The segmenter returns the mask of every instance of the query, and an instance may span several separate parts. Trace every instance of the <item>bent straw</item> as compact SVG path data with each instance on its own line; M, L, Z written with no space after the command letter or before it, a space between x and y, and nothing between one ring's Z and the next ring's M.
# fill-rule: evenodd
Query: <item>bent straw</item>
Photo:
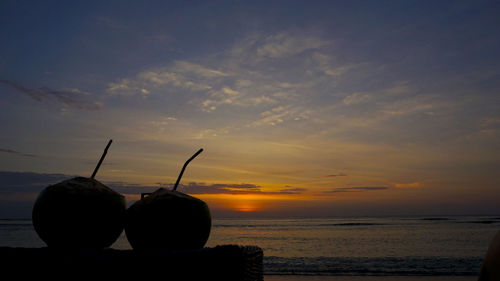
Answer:
M174 191L176 190L181 178L183 174L185 169L189 163L191 161L203 151L203 148L201 148L190 158L186 161L181 171L173 188L173 192Z
M112 139L110 139L100 159L91 177L91 179L95 179L94 178L102 163L112 142Z

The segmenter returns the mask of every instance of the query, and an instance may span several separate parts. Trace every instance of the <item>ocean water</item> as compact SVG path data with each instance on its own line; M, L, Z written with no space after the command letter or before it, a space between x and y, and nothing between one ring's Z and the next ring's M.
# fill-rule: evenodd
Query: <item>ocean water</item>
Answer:
M500 230L500 217L455 216L451 217L385 217L381 218L275 219L215 219L207 247L224 244L256 245L264 249L264 273L272 275L361 276L477 276L489 244L496 232ZM38 238L30 220L0 220L0 246L21 247L43 247L46 245ZM111 247L118 249L127 249L131 248L124 234Z

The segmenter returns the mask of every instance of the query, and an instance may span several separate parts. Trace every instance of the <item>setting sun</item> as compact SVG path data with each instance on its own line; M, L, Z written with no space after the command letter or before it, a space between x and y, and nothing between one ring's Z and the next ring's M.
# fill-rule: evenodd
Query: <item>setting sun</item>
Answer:
M235 206L234 209L235 211L246 212L253 212L258 210L258 208L257 207L250 204L240 204L242 205Z
M309 199L310 197L302 195L276 194L271 192L267 193L260 194L195 194L195 196L207 202L211 208L217 211L222 210L227 210L245 213L256 212L271 212L274 210L281 208L285 205L293 204L293 202L300 202L305 199Z
M203 200L207 201L210 206L216 208L222 208L235 211L242 212L252 212L261 210L266 208L266 204L264 202L272 199L267 196L250 194L232 195L234 194L199 194L201 195L195 195Z

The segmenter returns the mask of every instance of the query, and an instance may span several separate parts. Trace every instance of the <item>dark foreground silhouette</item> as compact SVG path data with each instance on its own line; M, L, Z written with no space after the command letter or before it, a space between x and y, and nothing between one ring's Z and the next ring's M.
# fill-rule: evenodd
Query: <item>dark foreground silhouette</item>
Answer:
M223 245L210 248L191 250L174 251L154 250L141 251L135 250L117 250L108 248L101 250L86 250L82 249L70 251L56 250L52 248L20 248L0 247L1 266L3 273L18 280L28 280L28 277L35 277L39 280L83 280L87 278L113 278L109 280L210 280L233 281L263 281L263 251L259 247L251 246Z
M496 281L500 280L500 231L498 231L494 237L489 247L485 257L483 263L479 277L477 281Z

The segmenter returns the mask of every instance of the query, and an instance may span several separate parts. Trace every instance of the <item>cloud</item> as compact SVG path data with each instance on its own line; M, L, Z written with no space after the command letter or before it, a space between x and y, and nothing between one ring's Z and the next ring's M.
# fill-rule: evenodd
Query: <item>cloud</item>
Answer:
M396 182L395 187L400 188L416 188L421 186L421 183L419 182L413 182L411 183L397 183Z
M231 194L235 195L240 194L300 194L307 190L303 188L294 188L290 186L286 186L286 188L278 191L263 191L259 185L248 183L231 183L225 184L217 183L209 184L201 182L191 182L187 184L179 184L178 189L187 194ZM124 193L132 193L151 192L160 187L168 189L172 189L174 184L172 183L164 183L158 182L156 186L143 186L139 185L116 182L114 183L106 183L108 184L116 189L121 191Z
M221 77L230 76L230 74L223 72L219 70L209 68L202 65L189 62L185 61L176 61L173 66L173 69L178 72L185 73L192 73L196 75L197 76L208 78L214 78Z
M368 191L385 190L389 188L387 187L344 187L342 188L336 188L332 190L326 191L324 192L327 193L333 193L352 192L361 192Z
M363 103L370 101L371 97L372 98L370 94L366 93L354 93L348 96L343 99L343 103L346 105L351 105Z
M314 92L312 80L322 79L316 73L311 77L305 77L305 69L320 67L318 62L311 59L314 53L324 52L332 42L323 39L309 32L295 30L279 32L274 34L260 34L238 41L234 46L213 55L198 59L196 63L192 61L182 60L175 61L160 68L145 70L131 77L122 78L108 84L107 92L111 95L117 95L147 98L155 95L176 94L184 94L176 100L196 105L202 112L211 113L216 111L223 107L241 107L255 114L255 109L267 110L272 106L284 105L298 102L303 107L302 100ZM330 65L330 61L322 62L320 74L324 76L339 75L345 72L347 68L340 64ZM276 65L277 60L283 61L283 64ZM300 119L300 116L295 116L291 119ZM279 122L279 118L269 124ZM325 74L327 70L331 74Z
M335 177L346 176L348 175L344 173L341 173L337 174L333 174L327 175L324 177Z
M444 105L432 100L429 96L416 96L418 97L403 99L398 99L394 101L387 102L381 110L387 117L398 117L404 115L409 115L425 113L425 114L432 115L434 111L443 110Z
M38 192L47 186L67 179L73 176L61 174L47 174L28 172L20 172L0 171L0 194L21 193L27 193Z
M226 127L225 128L215 129L205 129L197 133L194 137L196 139L203 139L213 137L217 137L217 136L229 134L230 130L230 128Z
M483 127L496 127L500 125L500 117L487 117L480 120L480 126Z
M278 192L281 194L300 194L308 190L304 188L284 188L286 189L282 189Z
M9 149L4 149L0 148L0 152L16 155L28 157L39 157L38 155L25 153L20 152Z
M250 127L256 127L264 125L269 125L274 126L277 124L284 122L284 119L291 114L289 110L283 106L279 106L272 109L268 111L263 112L260 114L262 118L253 122L247 126Z
M124 78L116 82L110 83L108 86L107 92L112 95L133 96L142 96L144 97L150 94L152 90L161 88L167 86L171 86L176 88L194 91L206 90L211 89L211 86L205 83L197 82L181 74L159 69L161 70L151 70L139 73L136 78Z
M166 130L167 126L173 122L177 121L177 118L173 117L161 117L157 120L149 121L148 123L152 126L159 130L157 131L163 132Z
M337 78L358 67L363 64L342 64L334 63L334 57L318 51L315 51L312 55L312 59L316 64L316 69L322 73L333 78Z
M209 92L210 98L202 102L202 110L206 112L210 112L215 110L219 106L223 104L234 104L239 103L237 98L241 96L241 93L226 86L218 90L214 90Z
M211 112L216 110L220 105L231 105L241 107L251 107L264 106L276 104L281 100L283 100L283 96L280 96L281 89L277 87L263 86L268 89L259 88L259 85L255 85L255 88L250 88L246 86L235 85L236 89L233 89L227 86L222 86L222 88L215 90L208 91L209 98L205 100L201 103L202 110L206 112ZM262 89L259 95L257 92L258 89ZM261 83L260 87L263 87Z
M282 32L277 34L271 35L265 38L264 43L257 48L257 53L259 56L273 58L279 58L289 56L296 55L309 50L315 50L330 44L330 42L321 39L317 37L310 35L300 34L293 34L290 32Z
M180 184L178 189L185 193L190 194L240 194L259 193L263 193L258 185L245 183L237 184L222 184L218 183L210 184L194 182L191 182L187 184ZM159 186L167 188L172 188L174 184L159 183Z
M312 112L318 112L322 114L322 119L326 120L336 125L329 128L325 128L325 132L331 132L332 134L342 134L345 136L351 134L358 136L358 141L363 141L363 138L372 139L373 135L378 133L373 131L376 127L379 133L386 132L390 129L389 136L399 130L401 136L409 133L407 125L408 121L421 127L423 125L415 121L415 118L428 118L431 116L441 117L449 114L454 114L463 101L451 101L442 97L446 96L421 92L416 85L405 80L401 81L391 82L384 86L370 91L358 91L347 94L342 92L334 96L340 98L339 102L328 105ZM434 126L434 122L424 124L430 128ZM379 135L380 138L385 138L386 136Z
M88 101L81 97L88 94L77 89L61 90L54 90L47 87L43 87L36 89L28 88L24 86L14 82L8 80L4 80L0 79L0 83L2 83L11 87L21 93L22 93L39 102L55 102L60 103L70 108L82 110L94 111L99 110L103 107L100 103Z
M184 61L176 61L166 67L147 70L139 73L134 77L130 78L123 78L108 84L107 92L112 95L135 96L146 96L150 94L154 91L159 92L163 92L168 88L172 87L190 91L207 91L213 88L211 84L216 83L216 80L230 75L219 70L210 68L202 65Z
M265 111L260 114L261 118L252 122L246 126L249 127L257 127L265 125L274 126L291 120L296 121L305 120L309 119L311 112L310 110L306 110L301 107L282 106L278 106L267 111Z

